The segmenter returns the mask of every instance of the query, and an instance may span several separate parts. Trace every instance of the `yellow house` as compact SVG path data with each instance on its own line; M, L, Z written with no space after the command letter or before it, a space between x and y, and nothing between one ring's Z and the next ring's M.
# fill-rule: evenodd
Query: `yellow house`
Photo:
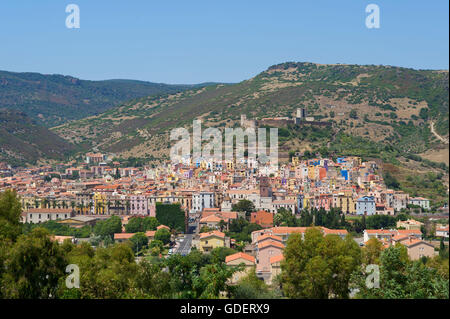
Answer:
M308 196L304 196L303 201L303 207L304 209L308 209L312 207L311 203L312 197Z
M351 214L355 214L356 212L356 204L353 198L351 190L345 190L342 197L340 193L339 199L340 201L340 206L342 210L342 212Z
M310 180L314 180L315 178L315 166L309 166L308 169L308 177Z
M292 158L292 162L293 166L298 166L300 162L299 159L300 158L295 156L293 157Z
M41 201L40 199L36 197L27 196L23 196L21 197L20 197L22 209L25 210L27 210L31 208L41 208L40 205L41 205Z
M200 237L199 250L203 252L210 252L212 249L220 247L225 247L225 234L219 231L210 231L212 232L202 233L201 232Z
M252 256L242 252L237 253L233 254L226 257L225 260L226 265L232 267L236 267L243 264L245 268L241 271L235 272L230 280L230 284L234 284L254 270L256 266L256 259Z
M95 212L94 210L94 214L106 214L107 212L107 202L106 195L101 193L96 192L93 197Z

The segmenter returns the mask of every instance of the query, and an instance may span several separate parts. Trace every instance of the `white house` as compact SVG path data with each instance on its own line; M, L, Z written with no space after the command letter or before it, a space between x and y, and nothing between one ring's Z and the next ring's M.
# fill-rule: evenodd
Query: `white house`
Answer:
M364 196L360 198L359 198L356 203L356 214L361 215L374 215L376 212L376 205L375 200L373 196Z
M420 197L417 197L413 198L409 198L409 199L408 203L411 205L415 205L419 206L424 209L430 209L430 202L428 199Z
M436 228L436 237L440 237L449 238L449 225L448 225L445 227Z
M76 215L73 209L60 209L38 208L28 209L25 213L24 211L24 216L23 221L27 223L34 223L34 224L46 222L52 220L62 220L70 218Z
M214 206L214 193L212 192L201 192L193 194L193 203L192 203L194 211L199 212L203 211L206 208L213 208Z

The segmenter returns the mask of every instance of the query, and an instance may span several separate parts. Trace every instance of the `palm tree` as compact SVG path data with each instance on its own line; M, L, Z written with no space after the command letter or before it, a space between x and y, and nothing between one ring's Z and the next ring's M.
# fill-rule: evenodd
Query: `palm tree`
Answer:
M93 206L93 202L91 200L88 205L89 209L89 212L91 210ZM95 215L95 212L94 213Z
M49 200L46 198L44 198L42 202L42 208L50 208L46 206L50 205L49 204Z
M107 213L109 214L111 202L109 199L107 202Z

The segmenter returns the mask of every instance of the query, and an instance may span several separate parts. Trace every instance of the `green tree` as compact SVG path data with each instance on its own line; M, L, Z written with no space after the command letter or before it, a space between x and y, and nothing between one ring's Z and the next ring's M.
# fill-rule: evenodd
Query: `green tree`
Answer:
M2 278L1 287L2 295L7 298L34 299L42 299L55 298L59 279L64 276L67 263L64 252L57 242L51 241L48 233L45 229L37 228L27 235L22 235L17 238L17 242L9 249L4 263L5 269Z
M22 226L20 222L21 210L21 205L15 191L11 190L6 190L0 194L0 240L5 240L5 239L14 241L21 233Z
M232 288L230 293L230 297L234 299L269 299L277 297L273 291L269 290L269 286L262 280L257 277L254 269L245 276L237 282L236 286Z
M277 212L274 217L274 225L277 226L287 226L292 227L296 226L296 219L294 215L288 210L284 208L280 208Z
M144 232L139 232L135 234L130 238L130 241L132 250L136 253L138 253L144 249L147 248L148 244L148 239Z
M364 263L367 265L372 264L377 264L379 263L379 259L383 249L383 243L376 238L373 238L369 239L365 246L363 250L364 259Z
M252 201L247 200L243 199L245 200L241 200L237 203L232 205L232 210L238 212L245 212L246 216L250 215L250 213L255 211L255 207Z
M285 259L282 263L281 281L284 293L290 298L348 298L349 292L349 283L352 273L357 269L361 262L361 250L353 239L349 236L343 239L336 235L328 235L324 237L320 229L316 228L311 228L306 231L304 240L300 234L292 234L289 238L284 253Z
M156 203L156 217L158 222L171 228L181 232L185 231L185 212L181 209L181 205L179 203L175 204L168 204Z
M137 274L135 282L135 288L137 291L137 295L142 298L172 298L172 288L170 284L171 280L169 272L163 272L163 264L152 264L145 260L140 262L137 269Z
M143 220L143 231L153 231L157 229L157 228L160 224L157 219L156 217L145 217Z
M160 228L162 229L157 230L155 234L154 239L157 240L161 241L164 245L168 244L170 241L171 235L169 231L165 228Z
M121 233L122 231L122 225L120 217L116 216L113 216L105 220L97 222L94 228L94 234L100 236L104 239L108 238L112 240L114 233Z
M365 272L364 266L360 271L354 273L352 280L352 287L358 289L357 298L380 298L387 299L410 298L414 299L435 298L449 298L449 291L448 280L440 275L437 270L426 266L420 261L409 261L405 255L405 246L392 246L383 250L380 258L379 277L379 288L369 288L366 284L366 279L369 274Z

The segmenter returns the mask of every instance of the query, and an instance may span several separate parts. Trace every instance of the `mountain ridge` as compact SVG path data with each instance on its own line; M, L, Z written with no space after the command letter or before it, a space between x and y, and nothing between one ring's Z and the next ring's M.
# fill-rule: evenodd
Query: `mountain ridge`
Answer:
M83 80L69 75L53 74L43 74L35 72L13 72L0 70L0 107L22 111L43 125L48 127L58 125L70 120L80 119L94 114L98 114L120 103L137 98L162 93L174 93L184 90L205 85L203 84L185 84L176 85L135 80L121 79L104 80L100 81Z

